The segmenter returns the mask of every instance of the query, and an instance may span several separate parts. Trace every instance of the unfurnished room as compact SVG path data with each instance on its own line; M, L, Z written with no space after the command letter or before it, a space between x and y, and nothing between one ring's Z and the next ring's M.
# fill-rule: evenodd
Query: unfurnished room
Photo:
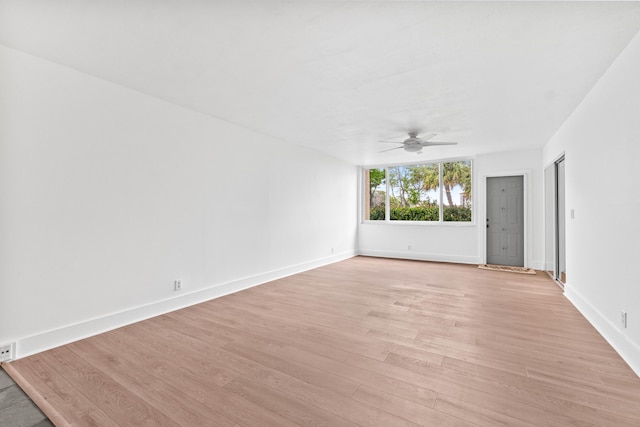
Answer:
M634 172L640 153L640 1L524 1L182 0L132 1L0 0L0 426L496 426L640 426L640 282L634 269L640 252L640 199Z

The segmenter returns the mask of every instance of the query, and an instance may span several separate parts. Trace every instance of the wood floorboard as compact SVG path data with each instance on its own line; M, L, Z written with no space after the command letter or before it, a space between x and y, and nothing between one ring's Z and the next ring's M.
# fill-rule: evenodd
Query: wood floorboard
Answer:
M217 353L209 353L201 349L194 348L184 349L181 359L167 358L163 351L167 346L159 337L150 337L133 330L141 325L137 324L127 328L131 333L122 334L115 331L104 335L111 346L128 355L127 361L130 365L130 369L139 369L149 371L162 380L173 385L189 398L207 406L216 416L210 418L209 425L217 425L217 416L241 425L252 425L285 426L294 424L264 408L260 409L251 402L232 394L225 392L224 386L240 375L223 366L224 356ZM286 382L286 375L278 372L261 373L261 366L237 360L237 369L246 368L247 372L256 373L256 377L271 379L276 376L278 382ZM194 354L198 353L202 355L199 362ZM175 363L178 359L182 363ZM151 388L150 393L155 392Z
M16 381L42 410L55 425L110 426L117 427L116 423L109 417L82 392L77 390L66 378L58 373L50 363L51 359L47 358L43 359L38 355L29 357L29 363L22 366L15 370L15 362L5 365L7 370Z
M513 426L534 426L539 424L533 424L506 414L504 411L495 411L483 405L474 405L462 400L449 397L444 394L440 394L435 404L435 409L444 413L454 415L460 417L465 420L471 422L475 425L491 427L498 425Z
M151 405L161 409L167 416L180 425L206 425L213 422L220 426L234 426L236 422L229 420L213 409L187 395L176 386L169 376L161 378L153 374L151 370L143 369L136 363L126 358L115 358L110 355L110 347L103 342L97 342L97 340L85 340L73 345L73 351L83 357L91 356L96 367L109 374L113 379L137 395L142 397ZM149 394L148 390L155 390Z
M211 426L463 426L540 426L593 425L640 426L640 380L597 332L563 296L562 292L546 274L526 275L482 270L466 265L361 257L356 257L167 314L3 365L14 379L56 425L107 426L114 425Z
M85 389L84 393L95 405L99 407L118 425L151 425L180 426L168 418L161 408L152 406L125 386L113 380L109 374L96 368L93 361L89 362L75 354L68 346L49 351L48 356L52 358L53 368L61 375L67 378L71 385L77 389Z
M353 399L388 412L393 413L401 414L401 416L419 425L448 426L472 426L472 423L468 423L461 419L455 414L447 414L432 408L435 402L427 401L419 403L399 397L384 390L362 385L358 389L353 395Z
M357 424L351 422L330 412L282 391L268 387L244 377L239 377L225 386L225 389L252 402L261 407L266 408L275 413L299 425L310 426L357 426Z

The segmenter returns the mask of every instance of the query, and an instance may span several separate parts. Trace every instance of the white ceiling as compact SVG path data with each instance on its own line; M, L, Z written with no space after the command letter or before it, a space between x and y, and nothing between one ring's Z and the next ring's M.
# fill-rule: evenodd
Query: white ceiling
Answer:
M310 147L355 164L367 165L452 157L540 147L546 143L640 28L640 2L498 2L314 1L80 0L0 1L0 43L159 98L196 110L289 142ZM402 140L410 128L439 134L432 140L459 141L459 146L427 148L420 156L399 150L378 153L393 146L377 142L383 139Z

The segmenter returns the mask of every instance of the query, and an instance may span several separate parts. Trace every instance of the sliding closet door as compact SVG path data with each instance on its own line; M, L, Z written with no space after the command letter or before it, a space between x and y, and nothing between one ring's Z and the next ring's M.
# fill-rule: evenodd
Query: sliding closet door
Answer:
M564 283L566 282L566 248L565 244L566 236L566 222L565 199L565 160L563 156L556 164L556 184L557 220L557 270L556 279Z

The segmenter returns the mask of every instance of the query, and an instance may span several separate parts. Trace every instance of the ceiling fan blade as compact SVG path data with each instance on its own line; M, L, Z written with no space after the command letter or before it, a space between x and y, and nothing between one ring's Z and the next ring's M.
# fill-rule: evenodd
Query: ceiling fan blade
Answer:
M447 145L456 145L459 143L455 142L434 142L424 141L420 144L424 147L430 146Z
M424 136L420 137L421 140L426 141L436 136L438 134L436 133L431 133Z
M399 149L401 149L405 147L403 146L398 146L400 147L395 147L393 148L380 151L378 152L381 153L394 150Z
M403 144L403 142L401 141L392 141L386 140L377 141L380 143L388 143Z

